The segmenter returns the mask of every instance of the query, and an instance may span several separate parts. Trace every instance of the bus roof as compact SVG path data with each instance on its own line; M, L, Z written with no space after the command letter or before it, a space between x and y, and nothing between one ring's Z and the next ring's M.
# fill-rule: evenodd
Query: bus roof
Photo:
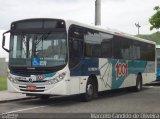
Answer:
M38 20L42 19L55 20L64 20L66 22L66 26L68 29L70 25L74 24L75 25L82 26L83 27L92 29L108 33L114 35L124 37L135 40L144 42L149 43L156 45L156 43L155 42L140 38L134 36L121 32L120 32L116 30L112 30L108 28L106 29L107 28L103 28L100 26L89 25L75 21L71 20L64 19L50 18L34 18L32 19L25 19L12 22L12 23L28 20L33 20L40 19Z
M76 21L70 20L65 20L66 22L67 27L69 28L70 25L74 24L75 25L82 26L83 27L92 29L104 32L114 35L124 37L135 40L144 42L149 43L156 45L156 43L152 41L140 38L134 36L121 32L115 30L115 31L108 28L109 29L105 29L100 26L89 25L81 23Z

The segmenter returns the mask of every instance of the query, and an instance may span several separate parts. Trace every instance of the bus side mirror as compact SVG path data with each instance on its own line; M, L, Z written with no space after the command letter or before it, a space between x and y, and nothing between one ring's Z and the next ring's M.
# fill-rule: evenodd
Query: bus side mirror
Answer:
M2 45L3 48L5 45L5 36L3 36Z
M3 33L2 46L2 47L5 51L10 52L10 50L9 50L4 47L5 45L5 38L6 40L5 34L9 32L10 32L10 30L8 31L4 33Z

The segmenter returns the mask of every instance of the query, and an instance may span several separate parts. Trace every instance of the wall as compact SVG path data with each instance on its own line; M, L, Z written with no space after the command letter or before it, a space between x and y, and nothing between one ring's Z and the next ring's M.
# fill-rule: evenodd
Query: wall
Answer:
M8 64L9 63L5 61L5 58L0 58L0 76L6 76L7 74Z

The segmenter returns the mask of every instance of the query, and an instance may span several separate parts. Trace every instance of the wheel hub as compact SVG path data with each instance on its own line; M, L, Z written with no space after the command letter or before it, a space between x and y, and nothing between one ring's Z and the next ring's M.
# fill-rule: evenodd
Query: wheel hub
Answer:
M91 84L90 83L87 87L87 94L89 95L93 95L93 85Z

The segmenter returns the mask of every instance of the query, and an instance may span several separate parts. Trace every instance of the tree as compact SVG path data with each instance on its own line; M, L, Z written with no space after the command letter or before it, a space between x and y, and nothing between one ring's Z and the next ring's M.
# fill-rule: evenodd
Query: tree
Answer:
M155 6L157 7L154 7L154 10L157 12L152 16L151 17L149 20L149 21L151 25L150 30L153 30L155 27L155 29L159 29L160 27L160 7L159 6Z

